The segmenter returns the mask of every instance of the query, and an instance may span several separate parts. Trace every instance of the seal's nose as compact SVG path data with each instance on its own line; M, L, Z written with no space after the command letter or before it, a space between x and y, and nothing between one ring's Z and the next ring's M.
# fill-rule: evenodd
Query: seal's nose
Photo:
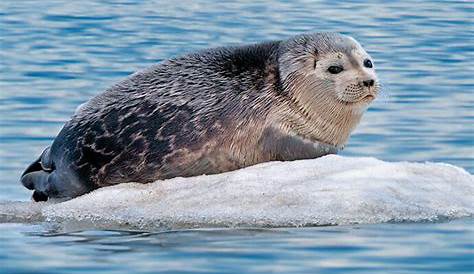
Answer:
M366 87L370 87L374 85L374 80L372 79L368 80L364 80L363 82L363 85Z

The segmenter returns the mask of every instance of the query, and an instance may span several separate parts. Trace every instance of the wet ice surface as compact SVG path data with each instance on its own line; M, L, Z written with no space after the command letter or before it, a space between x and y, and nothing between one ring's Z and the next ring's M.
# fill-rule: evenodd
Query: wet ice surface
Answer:
M4 220L15 221L47 220L51 224L57 224L66 230L72 230L92 228L127 229L174 229L198 227L288 227L395 222L420 222L446 220L474 215L474 177L463 169L448 164L434 163L387 162L372 158L360 158L331 155L319 159L288 162L274 162L261 164L240 170L221 174L186 178L176 178L145 185L130 183L99 189L91 193L68 201L56 203L16 203L9 205L5 203L0 206L0 215Z

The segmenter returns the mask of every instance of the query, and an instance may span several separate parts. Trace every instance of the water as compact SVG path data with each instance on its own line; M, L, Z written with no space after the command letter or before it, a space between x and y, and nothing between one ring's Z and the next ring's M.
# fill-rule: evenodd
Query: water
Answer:
M250 229L221 229L170 231L159 233L152 233L128 231L86 231L64 234L49 234L42 232L42 228L32 227L26 230L23 226L12 224L5 226L5 232L0 235L0 239L9 253L2 255L3 260L7 259L3 270L20 273L30 271L36 273L67 273L85 271L99 271L103 273L117 273L121 271L132 271L136 273L177 272L192 273L196 272L233 273L253 272L268 273L274 272L283 273L420 273L472 273L473 267L472 256L465 250L472 250L473 224L472 220L447 223L429 224L386 224L374 226L347 226L264 230Z
M371 107L342 154L349 156L369 156L392 161L439 161L454 164L474 173L474 78L474 4L467 2L445 1L392 1L385 3L350 1L322 1L318 3L307 1L254 1L250 2L176 1L15 1L3 0L0 6L0 200L28 200L30 193L18 185L18 178L25 166L49 144L78 105L128 74L169 57L208 47L284 38L298 33L312 31L336 31L351 35L361 42L374 59L378 74L383 84L384 96ZM140 272L173 271L260 272L274 271L364 273L368 271L400 273L429 272L474 272L472 218L439 223L405 224L387 224L297 229L259 230L200 230L157 233L93 230L58 234L42 225L1 224L0 269L6 272L68 273L86 270L117 272L124 270Z

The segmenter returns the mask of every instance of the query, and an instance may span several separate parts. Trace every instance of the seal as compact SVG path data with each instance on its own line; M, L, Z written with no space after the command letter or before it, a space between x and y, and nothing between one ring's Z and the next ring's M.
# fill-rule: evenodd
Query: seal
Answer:
M273 41L250 45L209 49L168 60L132 75L80 106L49 147L26 169L21 178L23 185L33 191L34 201L43 201L49 198L72 198L101 187L128 182L149 183L158 180L181 176L185 177L225 172L268 161L283 161L314 158L336 153L343 147L369 105L378 93L379 85L371 58L358 42L349 36L336 33L314 33L295 36L283 41Z

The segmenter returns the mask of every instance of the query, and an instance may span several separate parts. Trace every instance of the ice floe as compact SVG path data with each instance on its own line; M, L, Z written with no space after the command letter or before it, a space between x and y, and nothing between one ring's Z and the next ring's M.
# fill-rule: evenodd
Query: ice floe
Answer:
M454 165L436 163L387 162L372 158L359 158L330 155L319 159L288 162L270 162L227 173L165 180L146 185L131 183L107 187L68 201L55 203L0 202L0 221L46 221L72 227L128 228L139 229L206 227L270 227L326 225L365 223L435 221L470 216L474 216L474 176Z

